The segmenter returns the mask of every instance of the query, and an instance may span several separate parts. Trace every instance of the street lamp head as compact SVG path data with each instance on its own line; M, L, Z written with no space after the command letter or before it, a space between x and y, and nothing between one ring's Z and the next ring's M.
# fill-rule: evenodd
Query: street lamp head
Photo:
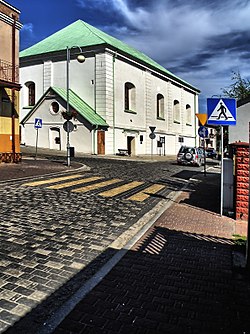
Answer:
M81 63L85 62L85 58L83 54L79 54L77 57L77 61L80 63Z

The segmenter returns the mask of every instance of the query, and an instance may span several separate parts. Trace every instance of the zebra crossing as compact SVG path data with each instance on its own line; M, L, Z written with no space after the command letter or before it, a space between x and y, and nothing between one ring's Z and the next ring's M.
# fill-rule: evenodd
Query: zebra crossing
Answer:
M147 183L143 181L132 181L124 183L125 181L121 179L116 178L112 179L106 179L101 176L93 176L89 177L83 174L74 174L70 175L45 179L24 183L21 185L27 187L42 187L48 189L55 190L66 189L72 192L77 193L85 193L93 191L100 191L96 195L106 198L110 197L112 198L120 195L124 195L127 200L139 202L143 202L151 196L158 193L163 190L166 186L159 184L153 184L147 187Z

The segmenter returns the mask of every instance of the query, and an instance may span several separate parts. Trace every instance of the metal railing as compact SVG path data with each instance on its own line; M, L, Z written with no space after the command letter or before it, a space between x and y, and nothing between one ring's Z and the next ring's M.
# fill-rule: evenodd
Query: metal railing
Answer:
M18 83L19 81L19 67L17 66L13 67L13 64L10 62L0 59L0 80L5 80L3 81ZM13 70L14 68L14 72L13 74ZM14 75L14 79L13 81L13 77Z

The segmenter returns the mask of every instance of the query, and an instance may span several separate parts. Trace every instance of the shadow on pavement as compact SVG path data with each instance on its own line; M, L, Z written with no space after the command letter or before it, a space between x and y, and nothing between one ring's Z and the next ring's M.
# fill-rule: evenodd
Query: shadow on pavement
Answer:
M164 228L155 227L144 241L141 241L137 247L127 253L122 259L100 283L75 308L58 327L53 333L55 334L66 333L111 333L189 333L246 333L250 326L248 315L250 308L249 301L242 309L242 302L247 302L250 294L243 296L238 293L246 283L241 281L236 281L231 270L231 240L188 233L184 233Z
M249 333L250 325L249 313L250 309L250 291L247 287L247 282L235 279L232 269L231 255L232 243L229 239L212 237L206 235L177 231L159 227L153 227L144 239L140 240L103 279L73 310L54 331L53 334L72 333L191 333ZM70 288L67 283L12 328L5 333L24 333L29 334L40 333L38 325L42 325L46 319L42 317L41 311L47 310L47 315L52 313L53 300L61 297L65 290ZM108 253L113 254L114 250L109 248ZM87 270L94 270L91 264ZM80 274L84 277L84 271Z
M220 212L220 173L207 173L206 177L203 173L198 173L194 176L194 180L191 180L188 188L189 196L184 200L182 202L197 208L203 209L219 214ZM182 173L179 173L174 176L182 177ZM186 173L184 173L184 177L186 178Z

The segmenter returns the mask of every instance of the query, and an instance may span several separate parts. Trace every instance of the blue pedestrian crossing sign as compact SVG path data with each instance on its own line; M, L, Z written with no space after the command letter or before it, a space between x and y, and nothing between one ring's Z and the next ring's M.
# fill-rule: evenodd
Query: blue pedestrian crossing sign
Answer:
M236 99L228 98L208 98L207 101L207 111L208 117L207 124L210 125L236 125Z
M207 138L208 136L208 129L204 126L200 126L198 130L198 135L202 138Z
M42 119L38 118L35 118L34 128L35 127L37 129L42 128Z

